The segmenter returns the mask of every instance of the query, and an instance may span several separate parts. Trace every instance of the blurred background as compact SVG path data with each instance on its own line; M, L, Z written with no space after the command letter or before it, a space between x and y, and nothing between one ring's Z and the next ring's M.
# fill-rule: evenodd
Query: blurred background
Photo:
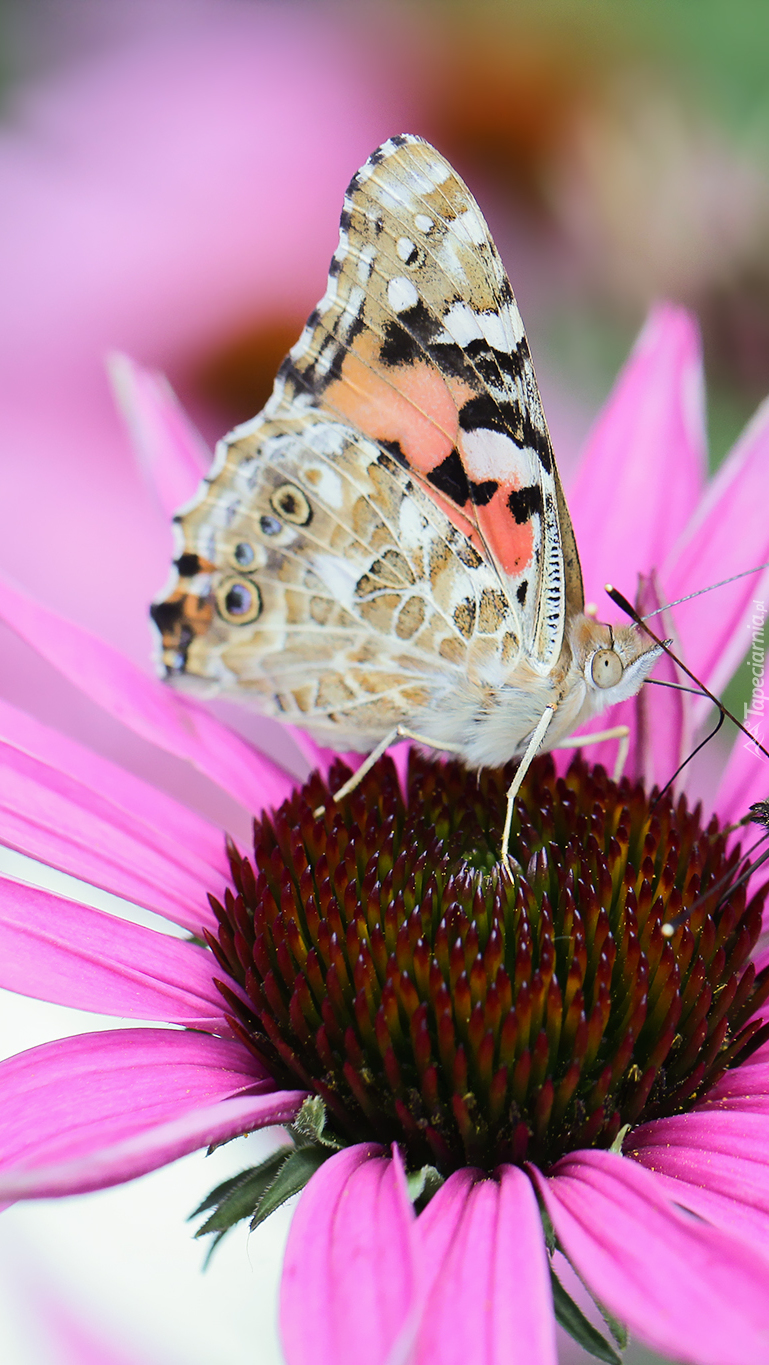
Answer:
M0 0L0 569L42 600L94 630L151 670L146 608L167 577L169 530L138 470L106 382L105 355L117 349L167 374L208 442L259 410L278 365L323 289L345 185L368 153L391 133L411 130L432 140L456 165L479 199L508 269L528 331L558 458L567 485L587 431L651 303L663 297L692 307L703 326L712 462L720 460L769 385L769 8L760 0L526 0L358 0L354 3L236 0ZM201 1279L202 1252L181 1220L216 1181L252 1158L236 1143L208 1163L199 1155L116 1192L10 1210L0 1221L0 1338L8 1365L36 1362L278 1362L275 1300L286 1217L250 1238L236 1231ZM238 829L244 819L222 793L100 714L3 630L0 634L0 693ZM0 1004L4 1053L86 1026L76 1013L4 996ZM564 1363L580 1358L564 1344Z

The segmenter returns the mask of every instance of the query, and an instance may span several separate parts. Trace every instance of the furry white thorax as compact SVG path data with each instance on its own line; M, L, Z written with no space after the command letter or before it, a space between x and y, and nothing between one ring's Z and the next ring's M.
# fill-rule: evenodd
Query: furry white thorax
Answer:
M521 754L547 706L556 708L542 749L552 749L581 726L610 707L637 694L661 653L661 646L647 643L634 626L613 629L580 615L573 619L556 669L543 678L524 659L517 661L505 681L466 678L448 681L444 692L437 694L432 705L414 718L414 729L440 747L442 743L460 747L460 755L471 767L498 766ZM623 665L622 676L615 686L601 688L592 680L591 663L597 650L613 649Z

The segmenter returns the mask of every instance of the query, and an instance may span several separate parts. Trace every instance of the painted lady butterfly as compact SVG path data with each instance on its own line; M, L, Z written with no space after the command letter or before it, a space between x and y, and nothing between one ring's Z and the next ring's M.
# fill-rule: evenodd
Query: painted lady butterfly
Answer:
M385 142L354 177L345 196L339 239L324 295L282 367L265 410L221 441L211 473L177 521L181 539L172 586L151 611L162 635L164 671L171 682L237 696L337 747L379 753L400 736L410 736L480 767L523 756L508 801L508 827L518 785L537 748L561 746L577 725L639 690L660 652L632 626L613 629L585 615L579 558L542 409L524 328L504 269L476 201L445 159L420 138L402 135Z

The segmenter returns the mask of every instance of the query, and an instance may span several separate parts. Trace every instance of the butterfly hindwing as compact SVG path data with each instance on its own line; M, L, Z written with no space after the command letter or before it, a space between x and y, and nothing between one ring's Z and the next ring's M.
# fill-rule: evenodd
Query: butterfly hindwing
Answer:
M210 679L218 691L234 691L284 719L310 725L314 732L362 749L429 702L437 671L456 680L498 657L512 661L519 645L493 570L394 458L347 426L320 413L313 418L258 418L222 447L221 462L198 501L182 516L183 551L178 560L179 582L155 612L166 641L165 662L178 675Z

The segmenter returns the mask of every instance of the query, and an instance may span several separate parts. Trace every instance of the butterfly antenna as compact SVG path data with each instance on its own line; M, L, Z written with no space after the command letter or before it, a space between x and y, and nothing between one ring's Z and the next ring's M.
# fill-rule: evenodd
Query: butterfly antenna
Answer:
M672 602L659 607L643 616L636 619L645 622L660 613L689 601L698 596L724 586L769 567L769 561L749 569L742 571L724 580L704 588L699 589Z
M725 708L719 704L720 715L714 728L695 748L683 761L675 771L663 788L661 789L652 803L652 809L659 802L672 786L676 779L693 758L715 737L720 730L724 722L726 714Z
M645 620L619 590L610 585L606 585L606 590L611 600L637 624L641 626L646 632L664 651L671 659L697 686L703 695L707 696L723 715L729 718L768 760L769 752L756 738L691 671L677 656L666 641L662 640L645 624Z

